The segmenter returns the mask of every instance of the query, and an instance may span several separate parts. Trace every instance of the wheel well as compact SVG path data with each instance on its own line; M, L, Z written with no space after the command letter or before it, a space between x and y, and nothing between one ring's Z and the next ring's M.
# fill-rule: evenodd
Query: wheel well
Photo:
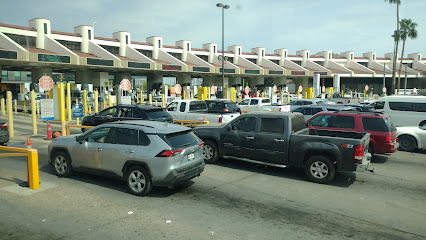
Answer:
M320 156L318 155L324 156L330 159L331 160L333 165L335 165L337 164L335 156L332 154L331 153L318 150L310 150L312 151L307 151L304 158L303 163L303 167L306 164L307 160L313 156Z
M127 161L123 167L122 169L123 177L124 179L127 170L135 166L140 166L144 168L148 173L151 178L153 177L149 168L146 164L141 162L135 161Z
M58 152L62 151L66 153L70 158L71 163L72 161L72 160L68 151L66 148L55 148L51 150L51 153L49 157L49 160L52 160L52 157Z
M210 141L214 143L216 146L219 153L220 155L220 151L219 146L216 140L212 138L207 138L205 139L201 139L205 142L206 141Z
M415 142L415 146L417 147L418 143L416 137L412 136L414 135L405 134L401 134L403 135L399 135L398 138L399 139L401 137L407 136L408 137L412 137L413 138Z

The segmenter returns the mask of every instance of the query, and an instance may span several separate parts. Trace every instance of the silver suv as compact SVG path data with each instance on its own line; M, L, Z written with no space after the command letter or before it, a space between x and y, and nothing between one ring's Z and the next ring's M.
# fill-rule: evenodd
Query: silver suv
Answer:
M169 123L139 120L140 121L124 121L102 124L81 135L64 136L55 139L48 147L50 163L59 177L69 177L74 171L84 171L101 175L117 177L125 181L131 193L138 195L146 195L152 190L153 186L159 186L172 187L198 176L203 172L205 164L202 155L202 147L204 143L193 133L190 128Z

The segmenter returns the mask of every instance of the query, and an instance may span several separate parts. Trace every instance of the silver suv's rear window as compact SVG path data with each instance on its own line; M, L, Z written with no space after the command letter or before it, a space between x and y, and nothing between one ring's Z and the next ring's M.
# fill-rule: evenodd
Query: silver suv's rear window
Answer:
M165 135L166 141L170 147L174 148L179 148L196 145L200 142L198 138L195 134L189 130L187 131L175 133Z

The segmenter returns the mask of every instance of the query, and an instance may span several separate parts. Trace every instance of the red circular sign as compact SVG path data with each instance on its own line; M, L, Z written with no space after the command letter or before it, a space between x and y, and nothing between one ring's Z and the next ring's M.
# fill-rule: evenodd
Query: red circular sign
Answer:
M182 90L182 88L180 84L176 84L174 87L176 95L177 94L181 94Z
M368 91L369 87L367 84L365 87L365 91Z
M274 83L274 85L272 89L273 93L277 92L277 87Z
M248 95L250 91L250 87L248 86L246 86L245 89L245 93Z
M46 91L50 91L53 87L53 81L51 77L49 76L43 75L45 76L42 76L39 80L39 86L42 90Z
M120 84L122 89L123 90L128 91L126 90L130 90L131 86L131 84L129 80L125 78L125 79L122 80Z
M301 85L300 85L298 89L300 93L301 91L302 93L303 87Z
M211 89L211 93L214 94L216 94L217 90L217 87L212 85Z

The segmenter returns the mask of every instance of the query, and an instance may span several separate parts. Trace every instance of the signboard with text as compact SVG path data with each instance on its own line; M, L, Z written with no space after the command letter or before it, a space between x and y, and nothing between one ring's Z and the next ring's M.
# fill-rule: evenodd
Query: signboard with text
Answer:
M126 91L130 90L131 86L131 84L129 80L125 78L123 79L122 80L120 84L122 89L122 90Z
M44 121L49 120L53 120L54 118L54 99L42 99L40 100L41 114L41 119Z
M53 87L53 81L51 77L46 75L46 74L40 78L39 81L39 87L44 91L50 91Z
M132 104L131 101L131 96L121 96L121 104L128 104L128 105Z
M70 63L70 56L51 55L47 54L38 54L38 61L47 62L67 63Z
M80 117L78 118L83 117L84 117L83 108L83 106L81 105L73 105L72 108L72 116L75 118Z

